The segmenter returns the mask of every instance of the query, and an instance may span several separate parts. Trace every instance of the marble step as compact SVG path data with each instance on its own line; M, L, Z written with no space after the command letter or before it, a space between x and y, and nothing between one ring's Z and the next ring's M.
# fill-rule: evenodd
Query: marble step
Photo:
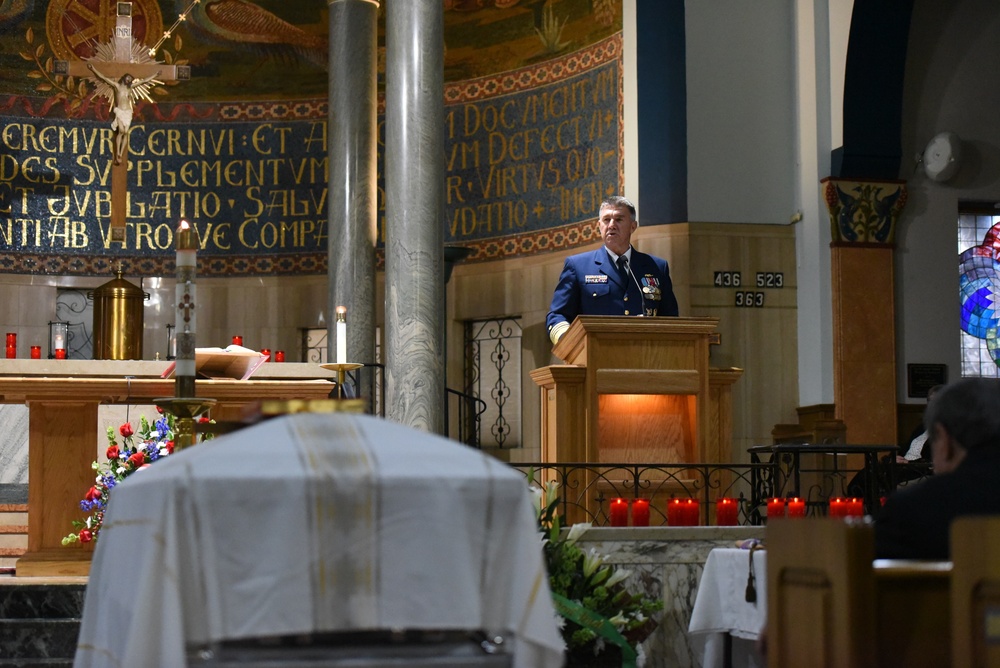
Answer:
M25 553L27 546L27 504L3 503L2 489L0 489L0 570L0 574L14 567L17 559ZM4 487L0 483L0 488Z
M0 620L23 619L79 619L82 615L85 590L85 584L5 584L0 579Z
M10 665L9 660L17 660L23 663L12 665L23 665L45 660L58 660L71 661L75 652L80 626L79 619L4 619L0 625L0 655L3 665Z
M0 582L0 665L14 668L49 667L71 667L79 632L85 589L84 584L21 584L12 578L10 583Z

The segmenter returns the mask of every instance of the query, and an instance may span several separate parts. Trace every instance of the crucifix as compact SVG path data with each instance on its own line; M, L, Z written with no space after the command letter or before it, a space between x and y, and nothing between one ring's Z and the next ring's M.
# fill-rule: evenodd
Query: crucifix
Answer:
M149 93L154 86L169 81L190 79L190 67L164 64L154 60L155 48L150 49L134 40L132 28L132 2L117 2L116 25L110 44L97 44L95 55L86 61L55 61L53 69L56 73L91 79L96 85L96 94L107 97L111 105L112 127L115 133L114 156L112 170L111 221L110 229L112 241L124 242L125 238L125 219L127 200L128 138L131 127L134 103L142 99L152 103Z

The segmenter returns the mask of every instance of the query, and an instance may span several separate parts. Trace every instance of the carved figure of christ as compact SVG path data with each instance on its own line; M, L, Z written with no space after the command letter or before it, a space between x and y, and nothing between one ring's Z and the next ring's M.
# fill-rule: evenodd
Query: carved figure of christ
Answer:
M114 56L113 60L74 61L56 64L57 71L81 78L87 77L96 78L110 88L109 98L113 119L111 128L115 131L114 154L114 163L112 167L112 180L110 233L112 241L121 242L125 241L125 217L127 206L128 137L131 127L133 104L139 97L149 100L148 89L154 85L170 81L190 79L190 68L186 66L167 65L151 59L136 61L133 55L131 2L117 2L116 26L112 40Z

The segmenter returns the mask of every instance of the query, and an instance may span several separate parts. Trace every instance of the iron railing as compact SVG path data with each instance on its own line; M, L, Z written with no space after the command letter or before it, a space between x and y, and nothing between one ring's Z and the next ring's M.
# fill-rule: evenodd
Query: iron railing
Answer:
M766 516L766 500L774 495L776 465L769 463L729 463L717 464L695 463L639 464L611 463L592 464L584 463L510 463L512 467L533 478L536 485L551 481L558 483L560 514L572 523L589 522L596 526L610 525L609 504L613 498L650 499L650 526L667 524L666 502L674 498L699 500L700 524L714 524L716 499L735 498L739 507L738 524L759 526Z
M739 525L762 525L767 517L767 499L800 494L797 490L788 490L788 481L797 474L789 469L789 460L775 457L773 461L744 463L668 463L664 464L582 463L510 463L512 467L533 479L534 484L540 486L551 481L558 483L559 509L567 524L589 522L596 526L610 525L610 501L616 498L650 500L650 526L659 526L668 524L667 502L671 499L693 499L699 501L699 525L715 525L715 505L718 498L736 499ZM879 489L879 494L888 494L900 481L907 482L932 474L927 464L901 465L890 462L873 462L876 471L860 470L861 475L872 479L885 474L885 467L891 467L889 487ZM813 489L806 500L807 516L825 516L828 511L828 498L820 498ZM845 481L859 471L834 470L816 472ZM866 513L873 513L877 508L865 506ZM841 493L832 489L831 495Z
M482 416L487 407L487 403L474 395L449 388L446 388L445 419L449 437L473 448L481 449L481 426ZM453 434L453 425L451 419L453 402L457 407L457 434Z
M487 431L479 434L479 440L498 448L520 447L522 443L521 426L522 422L520 385L521 373L521 326L517 317L503 317L484 320L470 320L465 323L465 394L484 399L484 409L480 414Z
M448 437L474 448L481 449L481 420L487 404L474 395L449 388L445 389L445 421ZM360 387L363 397L367 399L366 413L385 418L385 403L384 364L376 363L366 363L361 368L347 373L346 382L352 389ZM457 408L457 422L453 425L450 418L453 403Z

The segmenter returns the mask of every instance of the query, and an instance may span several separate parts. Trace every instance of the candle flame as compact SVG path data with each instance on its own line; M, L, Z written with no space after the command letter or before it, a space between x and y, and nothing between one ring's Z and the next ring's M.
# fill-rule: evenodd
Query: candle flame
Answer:
M176 230L176 248L178 251L183 250L197 250L199 243L197 229L186 220L181 219Z

